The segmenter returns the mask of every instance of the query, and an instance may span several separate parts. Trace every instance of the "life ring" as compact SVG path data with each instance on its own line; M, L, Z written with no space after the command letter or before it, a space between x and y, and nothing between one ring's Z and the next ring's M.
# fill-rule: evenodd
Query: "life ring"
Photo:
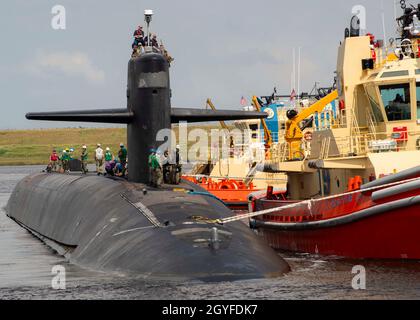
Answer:
M239 183L235 180L230 180L231 184L233 187L233 189L237 190L241 188L240 187Z
M238 187L234 182L227 180L223 181L221 181L217 186L218 189L221 190L238 190Z

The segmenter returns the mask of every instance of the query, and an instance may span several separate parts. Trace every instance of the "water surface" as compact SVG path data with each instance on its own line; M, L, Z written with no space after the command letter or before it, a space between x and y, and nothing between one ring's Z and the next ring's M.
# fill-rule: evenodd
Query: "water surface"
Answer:
M4 208L16 183L28 174L41 171L44 166L25 166L21 167L0 167L0 299L154 299L158 300L171 299L223 299L232 300L257 299L420 299L420 262L382 261L354 261L338 258L328 258L304 254L278 253L290 264L292 271L283 277L275 279L229 282L213 284L203 283L173 283L141 280L122 276L113 276L84 269L71 264L6 216ZM354 290L351 285L353 276L351 272L354 265L363 265L367 271L367 290ZM55 290L50 286L53 276L51 272L54 265L61 265L66 267L66 290Z

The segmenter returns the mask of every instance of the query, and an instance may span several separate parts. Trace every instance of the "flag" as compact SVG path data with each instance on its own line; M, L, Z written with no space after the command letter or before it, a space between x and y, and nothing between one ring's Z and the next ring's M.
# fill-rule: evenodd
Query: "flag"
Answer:
M294 101L296 97L296 93L294 89L293 89L290 97L290 101Z
M248 104L246 99L242 96L241 101L242 102L240 102L243 107L247 106L247 104Z

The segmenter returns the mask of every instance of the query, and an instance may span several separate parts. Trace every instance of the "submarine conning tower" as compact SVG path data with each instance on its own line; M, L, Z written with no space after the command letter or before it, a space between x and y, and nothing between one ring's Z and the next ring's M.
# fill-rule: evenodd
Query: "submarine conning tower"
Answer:
M151 148L158 149L158 143L155 138L161 129L171 129L171 114L170 95L169 64L161 54L153 53L142 54L139 58L130 59L128 66L127 105L129 112L133 114L133 119L128 125L127 131L128 137L128 144L130 148L128 155L130 166L129 181L148 183L148 155Z
M127 124L128 159L130 166L128 177L130 182L147 183L149 179L148 166L148 157L150 148L157 148L162 142L156 141L156 135L161 129L171 129L171 123L186 122L201 122L258 119L266 118L267 114L263 112L220 110L215 111L191 108L171 108L171 96L169 66L168 62L161 53L156 53L146 49L146 52L137 57L131 58L128 64L127 109L107 109L32 113L27 113L26 118L30 120L65 121L107 123Z

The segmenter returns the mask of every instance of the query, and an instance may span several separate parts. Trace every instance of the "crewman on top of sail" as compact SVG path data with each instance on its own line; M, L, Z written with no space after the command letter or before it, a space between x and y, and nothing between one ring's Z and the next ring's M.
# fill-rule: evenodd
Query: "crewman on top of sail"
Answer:
M159 44L157 39L157 35L155 34L153 34L151 40L151 46L157 48L159 48Z
M140 54L139 47L137 45L133 44L133 49L131 57L134 58L138 57Z
M144 38L144 42L146 46L149 44L150 46L155 48L159 50L159 44L157 39L157 35L156 34L152 34L150 38L150 42L148 43L148 38L149 40L148 36L145 36Z
M134 32L133 34L134 40L132 44L133 54L132 52L132 57L134 57L138 56L141 52L142 51L141 48L145 46L144 31L143 33L142 26L138 26L138 27Z
M143 37L144 35L143 29L141 25L139 25L137 29L134 31L133 36L134 38Z
M140 47L141 46L145 46L145 41L143 37L143 35L141 35L134 39L133 45L136 45Z

